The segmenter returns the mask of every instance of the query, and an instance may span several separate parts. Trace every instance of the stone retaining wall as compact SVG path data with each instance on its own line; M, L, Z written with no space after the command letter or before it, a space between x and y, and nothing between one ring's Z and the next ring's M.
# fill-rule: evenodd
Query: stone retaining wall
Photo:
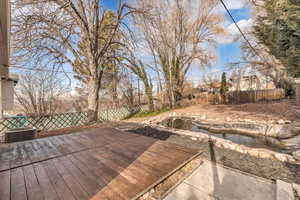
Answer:
M202 116L196 115L188 116L184 114L179 114L174 112L168 115L155 117L150 119L145 122L147 124L153 125L158 125L164 120L172 118L187 118L193 120L193 124L199 128L207 130L214 133L233 133L251 136L258 137L262 137L273 145L278 147L282 149L288 150L291 152L300 151L300 123L282 124L274 124L254 122L248 122L247 120L243 122L234 122L236 121L228 122L220 122L216 123L211 119L205 119L207 118Z
M220 148L222 148L231 150L236 151L243 154L248 154L248 155L260 158L267 159L274 159L282 162L286 162L299 165L300 164L300 160L298 160L292 156L287 154L280 153L265 149L258 149L247 147L246 146L234 143L228 140L212 136L205 134L200 134L196 132L185 130L180 130L176 129L168 128L158 125L145 125L145 129L147 127L156 130L151 133L141 133L144 135L151 136L160 139L165 139L169 137L172 135L182 136L183 137L188 138L194 141L205 142L212 141L214 145Z

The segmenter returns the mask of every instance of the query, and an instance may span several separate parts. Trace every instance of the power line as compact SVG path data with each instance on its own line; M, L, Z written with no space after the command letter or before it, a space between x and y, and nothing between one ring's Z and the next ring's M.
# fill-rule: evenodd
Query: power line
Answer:
M269 64L264 57L261 57L261 56L252 45L243 32L237 23L235 19L227 7L223 0L220 0L220 1L228 14L229 15L231 19L234 23L238 30L241 34L242 36L248 44L250 48L251 48L255 55L256 54L266 65L270 65Z
M64 71L52 70L37 68L22 67L20 66L10 66L10 68L14 68L19 69L28 70L42 72L54 72L58 73L73 74L77 74L74 72Z
M232 20L239 31L245 40L248 44L250 48L254 51L257 56L259 56L259 55L256 51L255 49L247 38L246 38L245 34L244 34L239 26L236 21L232 14L230 12L223 0L220 0L220 1L228 14Z
M244 39L255 54L260 58L261 58L263 62L269 66L269 65L265 58L261 57L261 56L252 45L237 23L235 19L227 7L223 0L220 0L224 8L230 17L231 19L234 23L238 30L241 34ZM78 75L77 73L68 71L51 70L36 68L32 68L17 66L11 66L11 68L15 68L20 69L29 70L43 72L50 72L67 74L71 74L76 75L79 77L90 77L87 75ZM253 0L249 0L255 5L256 6L255 2ZM230 70L222 70L228 72L228 71L232 71ZM139 80L139 78L135 78L135 80ZM266 69L261 69L264 70L268 70ZM153 80L151 81L155 81L157 80Z

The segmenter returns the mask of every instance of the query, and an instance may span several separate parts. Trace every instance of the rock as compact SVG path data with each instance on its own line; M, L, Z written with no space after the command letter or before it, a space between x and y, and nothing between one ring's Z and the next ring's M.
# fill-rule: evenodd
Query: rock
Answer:
M285 121L281 119L276 122L281 125L285 124Z
M290 124L293 123L289 120L285 120L285 124Z
M283 125L275 124L273 125L268 125L267 129L266 130L266 136L269 136L278 138L283 139L287 139L292 137L298 134L294 130L294 126L292 125Z
M267 124L274 124L276 122L274 120L271 120L267 121Z
M289 149L294 150L300 149L300 135L287 139L281 140L281 143L285 149Z
M244 122L246 120L239 118L236 120L239 122Z
M171 117L176 116L176 112L172 112L170 115Z
M204 115L200 116L200 118L198 119L203 120L207 119L207 117L204 113Z
M262 151L260 152L259 153L259 158L267 159L271 159L273 157L271 153Z
M295 199L294 194L293 188L291 184L280 180L276 180L276 199L279 200L293 200Z
M229 122L233 120L229 117L226 117L226 121Z
M249 119L245 119L244 122L249 123L251 123L256 124L257 122L253 120ZM261 121L260 123L262 123Z
M297 160L300 160L300 150L298 150L292 153L293 157ZM300 195L299 194L299 196L300 196Z
M274 154L274 157L278 160L284 162L286 162L288 160L287 155L279 153L275 153L277 154Z
M300 185L295 183L292 183L292 186L298 197L299 196L300 198Z

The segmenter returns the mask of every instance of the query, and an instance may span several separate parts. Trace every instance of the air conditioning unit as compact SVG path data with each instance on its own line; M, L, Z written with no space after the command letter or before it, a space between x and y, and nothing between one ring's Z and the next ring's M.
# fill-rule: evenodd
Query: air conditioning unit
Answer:
M18 142L27 140L31 140L35 138L37 132L35 128L17 128L15 129L11 129L5 132L5 142L8 143Z

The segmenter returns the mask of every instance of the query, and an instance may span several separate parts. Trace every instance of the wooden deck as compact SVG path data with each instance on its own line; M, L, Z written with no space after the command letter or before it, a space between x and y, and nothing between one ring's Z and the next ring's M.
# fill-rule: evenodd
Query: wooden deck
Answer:
M0 200L49 200L81 200L94 199L113 200L134 199L138 197L182 165L198 155L198 151L186 148L169 143L160 141L150 138L124 132L112 128L90 129L84 133L77 133L66 135L44 138L31 141L0 145Z

